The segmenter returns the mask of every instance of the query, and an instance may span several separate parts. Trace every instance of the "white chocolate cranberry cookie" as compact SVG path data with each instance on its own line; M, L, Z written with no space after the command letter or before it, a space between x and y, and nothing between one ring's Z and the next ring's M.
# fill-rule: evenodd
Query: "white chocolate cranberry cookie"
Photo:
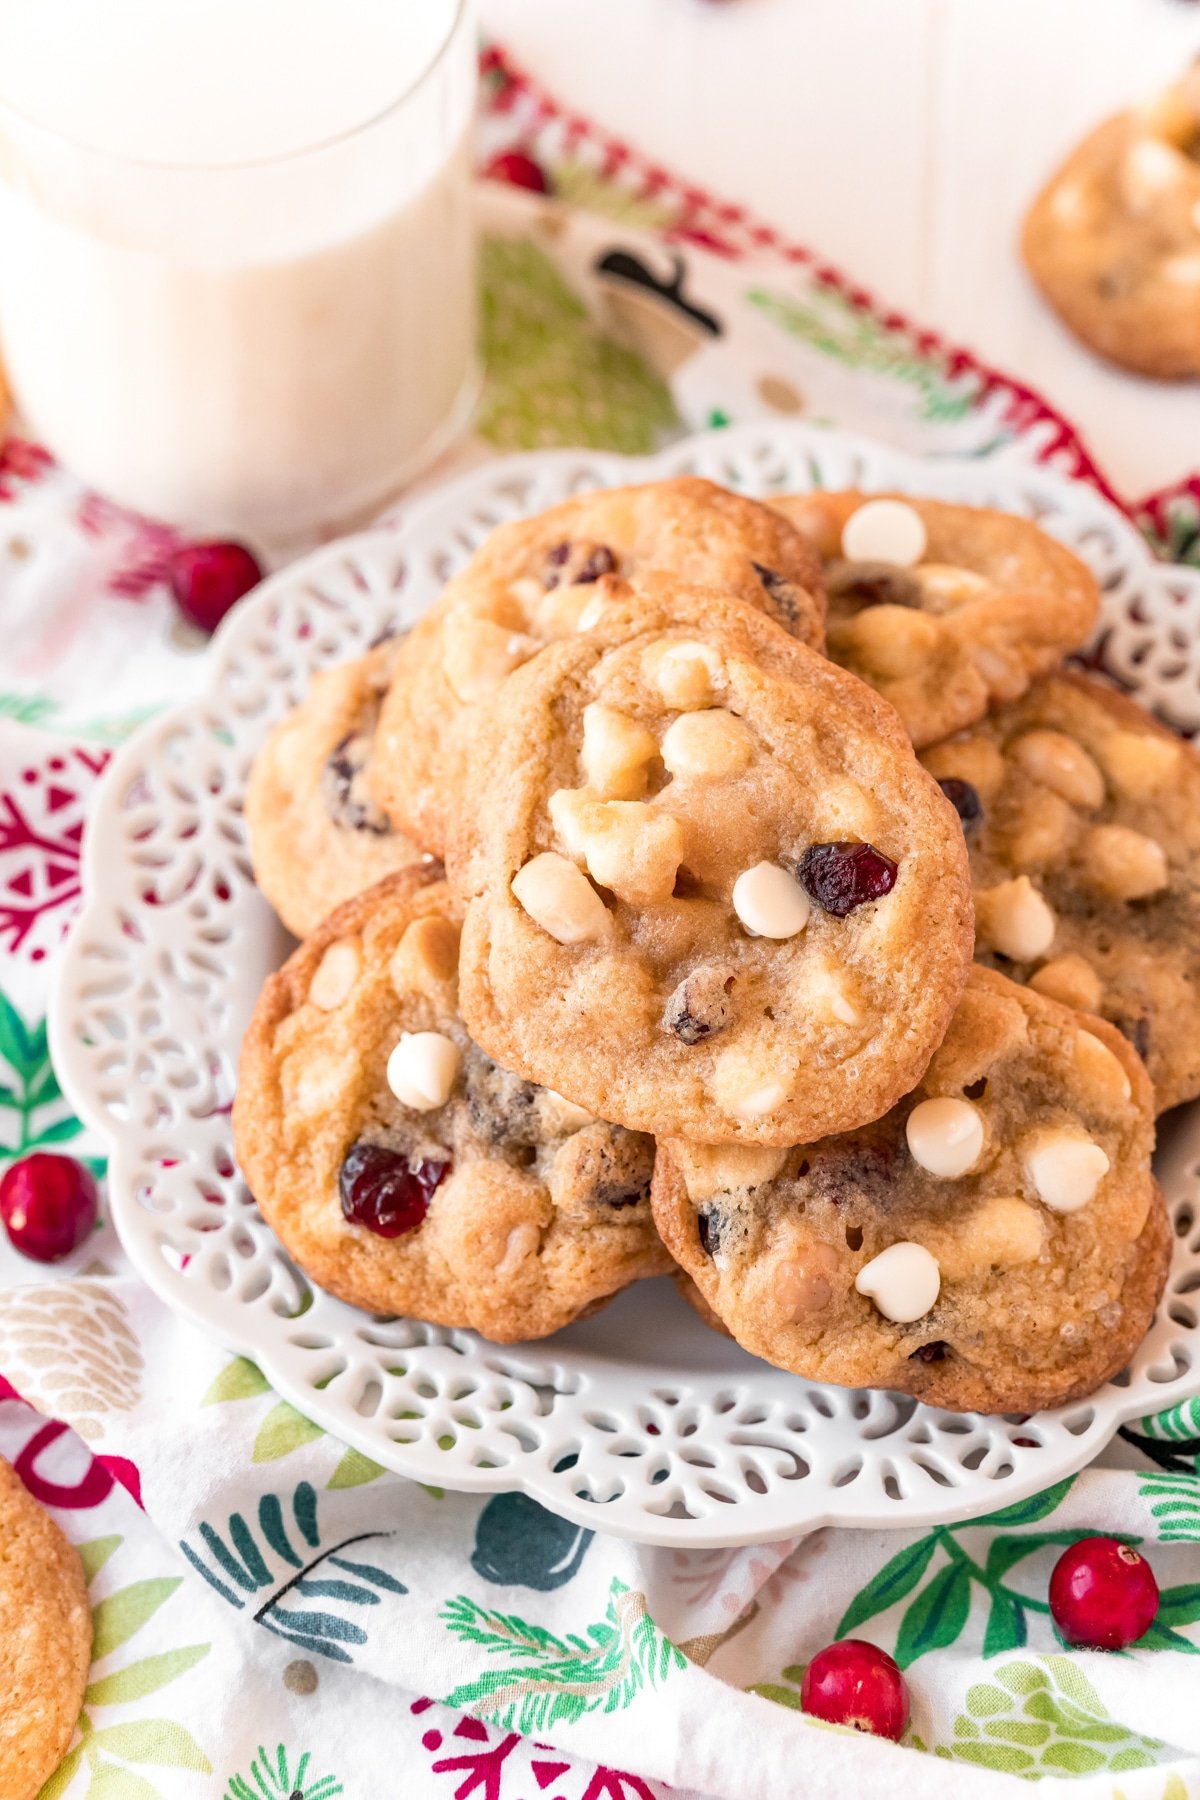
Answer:
M502 1070L473 1042L461 1022L456 1001L459 926L448 889L415 869L403 871L336 911L266 984L244 1041L234 1119L237 1158L261 1210L291 1255L323 1289L365 1309L476 1329L499 1343L544 1336L586 1312L641 1275L661 1273L668 1261L653 1231L648 1196L653 1160L653 1140L599 1121L581 1107Z
M1099 593L1092 575L1076 557L1030 522L1006 513L905 496L815 492L772 502L815 541L825 561L828 598L827 654L869 683L898 710L916 746L922 747L982 717L990 705L1020 696L1034 676L1052 667L1090 635L1098 615Z
M1053 998L1107 1018L1127 1036L1149 1067L1159 1111L1200 1094L1200 757L1135 703L1096 679L1058 673L1037 682L1022 699L991 714L976 727L926 751L922 760L961 812L976 891L977 955Z
M1121 1369L1149 1326L1166 1275L1171 1231L1150 1167L1153 1133L1152 1095L1143 1065L1117 1032L984 969L976 969L940 1049L915 1090L873 1125L788 1150L659 1142L653 1197L658 1230L704 1301L743 1347L810 1379L899 1390L952 1409L1029 1412L1087 1394Z
M476 1038L501 1062L632 1128L695 1138L782 1144L878 1116L918 1078L944 1031L966 977L973 942L965 853L955 811L921 770L898 719L870 689L790 637L763 614L715 594L648 577L630 607L612 599L593 631L550 647L510 678L494 706L472 797L474 828L451 847L450 877L467 904L461 970L463 1015Z
M1093 351L1128 370L1165 380L1200 377L1200 67L1198 63L1176 84L1147 106L1112 117L1090 133L1071 153L1034 202L1023 227L1023 256L1034 281L1066 326Z
M306 699L276 726L254 761L246 794L245 813L256 880L285 925L297 936L308 935L333 908L395 871L423 860L422 851L394 827L375 795L375 737L380 705L390 680L399 640L387 639L361 657L315 675Z
M28 1492L11 1466L0 1458L0 1752L0 1800L32 1800L60 1764L68 1748L83 1702L92 1648L92 1622L80 1558L52 1518Z
M499 526L417 626L401 651L380 722L380 794L394 821L431 852L443 854L474 749L479 716L509 674L546 644L586 628L598 594L658 570L735 595L767 612L801 640L820 648L824 611L820 565L807 541L767 507L697 478L685 477L641 486L589 493L559 504L534 518Z

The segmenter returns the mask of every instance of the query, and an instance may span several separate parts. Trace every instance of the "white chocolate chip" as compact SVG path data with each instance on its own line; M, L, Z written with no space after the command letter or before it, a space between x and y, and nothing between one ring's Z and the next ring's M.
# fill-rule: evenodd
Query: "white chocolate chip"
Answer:
M607 602L604 593L596 590L591 596L578 617L576 629L582 632L590 631L598 624L605 611Z
M685 711L703 708L711 705L716 697L716 686L723 674L723 664L717 651L702 642L685 641L668 644L654 653L653 679L665 705L672 710Z
M529 659L539 647L537 640L523 633L511 631L489 619L467 614L451 613L446 619L444 630L443 667L447 679L458 698L466 704L473 704L491 695L514 669Z
M787 1322L799 1323L812 1314L823 1311L832 1299L839 1272L839 1262L836 1253L826 1244L816 1242L807 1246L800 1256L788 1258L779 1263L772 1273L772 1288L777 1314Z
M1144 212L1156 204L1163 194L1178 184L1188 165L1179 152L1156 136L1138 136L1128 147L1121 172L1121 183L1127 203L1135 213Z
M1006 776L1006 765L1001 751L986 738L968 737L948 740L923 753L921 760L935 779L958 779L968 781L985 800L1000 787Z
M1074 1009L1087 1012L1098 1012L1103 996L1103 988L1100 978L1090 963L1078 953L1066 953L1045 964L1029 978L1028 985L1035 991Z
M389 1056L386 1073L387 1082L393 1094L405 1107L422 1112L431 1111L445 1104L452 1090L460 1061L460 1052L453 1040L438 1032L403 1033Z
M1011 754L1018 765L1030 778L1048 788L1072 805L1087 809L1099 808L1105 797L1105 784L1103 774L1094 759L1075 739L1060 731L1038 729L1023 734L1012 747Z
M904 501L883 498L866 502L851 515L842 530L841 547L843 556L853 562L882 562L905 568L912 568L923 559L927 545L927 532L920 514Z
M751 762L754 741L750 730L740 718L720 708L680 714L667 729L662 740L661 752L666 769L672 776L697 779L717 779L739 773Z
M956 1178L967 1174L978 1160L984 1144L984 1124L979 1110L969 1101L953 1097L937 1097L920 1102L909 1114L906 1124L906 1137L909 1151L918 1165L933 1175L946 1178Z
M929 610L936 613L945 613L988 596L992 591L991 584L984 577L973 571L954 565L927 562L920 565L913 571Z
M774 1060L732 1044L715 1061L712 1080L712 1091L717 1104L723 1110L745 1121L754 1121L775 1112L788 1098L790 1085L781 1080Z
M1076 1032L1074 1047L1074 1060L1081 1075L1090 1086L1099 1090L1102 1097L1111 1104L1115 1101L1128 1102L1133 1094L1129 1076L1116 1054L1092 1032L1082 1029Z
M419 992L438 1002L454 1004L454 986L457 974L459 939L459 928L441 915L429 915L413 921L406 929L390 960L389 977L394 991L401 1000Z
M602 797L616 799L639 799L646 790L649 764L658 752L657 741L646 727L618 710L599 703L591 703L584 708L581 760L589 787Z
M540 582L532 577L522 577L509 584L509 594L528 613L537 609L546 596L546 591Z
M862 1020L849 977L822 959L809 956L788 986L790 1010L802 1010L815 1018L829 1020L848 1026L858 1026Z
M1087 1205L1093 1198L1111 1163L1103 1148L1085 1135L1061 1130L1043 1132L1025 1148L1023 1160L1027 1175L1042 1202L1053 1211L1071 1213Z
M1021 876L976 893L976 915L977 931L984 945L1018 962L1033 961L1045 956L1052 946L1056 928L1056 919L1053 910L1027 876Z
M540 1235L537 1225L529 1220L513 1227L506 1235L504 1252L494 1271L496 1281L503 1283L517 1276L523 1264L536 1255L540 1242Z
M1042 1207L1014 1195L996 1195L983 1198L963 1212L956 1212L937 1226L925 1225L927 1246L938 1260L944 1279L951 1281L978 1279L982 1270L1012 1268L1035 1260L1042 1251L1046 1235L1046 1218Z
M582 847L588 870L595 882L635 905L662 903L671 897L684 851L683 827L678 819L668 812L638 801L603 801L589 806L582 820Z
M561 944L571 946L606 936L612 927L612 920L600 897L580 869L573 863L552 851L533 857L513 878L511 885L514 896L529 916Z
M535 616L539 632L548 639L559 639L581 629L581 619L597 598L593 584L575 584L555 587L542 594Z
M783 1167L787 1157L786 1149L754 1145L725 1145L707 1146L681 1142L673 1146L672 1154L682 1170L688 1195L693 1200L709 1200L718 1194L750 1190L773 1180Z
M732 889L732 907L746 930L753 935L778 940L790 938L805 929L811 909L807 895L791 875L778 864L762 861L739 875Z
M361 965L360 947L357 939L345 939L334 943L327 949L313 976L308 992L308 1001L320 1010L328 1012L340 1006L349 995L358 977Z
M858 1292L870 1298L881 1315L895 1323L911 1323L928 1313L938 1299L941 1282L939 1264L922 1245L907 1241L893 1244L864 1265L856 1277L855 1286Z
M1160 790L1175 775L1181 756L1181 747L1178 742L1155 734L1122 730L1112 734L1100 748L1100 755L1112 781L1120 793L1130 798L1143 799Z
M573 860L579 862L585 861L584 838L585 822L596 803L593 795L586 789L559 789L551 794L547 803L547 809L557 837Z
M543 1093L549 1105L549 1123L551 1128L564 1134L574 1133L595 1122L595 1115L552 1089L544 1089Z
M1163 259L1159 265L1162 275L1174 284L1188 287L1200 285L1200 251L1173 255Z
M1161 891L1169 885L1169 868L1164 850L1157 841L1135 830L1120 825L1101 825L1092 828L1083 838L1079 851L1081 868L1093 885L1112 898L1124 901L1140 899Z

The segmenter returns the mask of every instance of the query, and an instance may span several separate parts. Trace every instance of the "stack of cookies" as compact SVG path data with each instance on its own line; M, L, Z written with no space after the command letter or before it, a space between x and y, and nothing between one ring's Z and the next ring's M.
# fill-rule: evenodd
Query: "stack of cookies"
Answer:
M671 1271L701 1315L757 1355L809 1379L900 1390L950 1408L1026 1412L1083 1395L1120 1370L1149 1327L1169 1262L1170 1226L1151 1172L1155 1112L1200 1093L1200 759L1128 699L1059 665L1095 628L1099 594L1085 566L1026 519L927 500L828 492L761 503L688 478L586 495L495 532L412 631L322 675L257 758L245 806L259 884L303 944L265 987L245 1041L234 1121L240 1163L259 1205L289 1252L321 1287L374 1313L403 1313L507 1342L553 1333L639 1278Z

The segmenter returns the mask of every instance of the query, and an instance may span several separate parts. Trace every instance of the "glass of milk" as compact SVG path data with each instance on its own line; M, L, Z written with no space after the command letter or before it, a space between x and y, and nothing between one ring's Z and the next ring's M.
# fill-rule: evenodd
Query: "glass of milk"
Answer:
M122 504L194 532L286 545L368 518L453 437L469 411L477 383L469 138L477 77L470 0L0 0L0 356L27 427L88 484Z

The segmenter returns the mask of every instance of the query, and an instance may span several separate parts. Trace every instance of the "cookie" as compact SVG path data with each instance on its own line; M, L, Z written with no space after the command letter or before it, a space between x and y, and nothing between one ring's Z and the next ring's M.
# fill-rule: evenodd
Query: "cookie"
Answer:
M1120 1371L1147 1330L1165 1280L1172 1240L1165 1208L1152 1176L1153 1116L1149 1079L1132 1049L1113 1028L981 968L974 972L946 1037L912 1094L864 1129L788 1149L704 1147L660 1140L653 1193L655 1218L665 1243L741 1346L807 1378L849 1386L891 1388L955 1410L1030 1412L1083 1396Z
M303 938L338 905L397 870L422 860L422 851L394 827L375 795L375 735L380 706L390 678L400 640L390 638L356 659L317 674L304 701L276 726L253 762L244 807L257 883L290 931Z
M925 764L960 808L976 891L977 953L983 961L1063 1002L1104 1016L1128 1037L1149 1067L1159 1111L1200 1094L1200 757L1135 703L1094 678L1064 673L1043 678L1019 701L923 754Z
M980 719L991 705L1020 696L1034 676L1051 668L1089 636L1098 618L1099 596L1094 577L1076 557L1030 522L1006 513L907 496L820 492L775 500L787 517L812 537L825 560L828 595L827 649L833 659L869 683L898 710L915 745L922 747Z
M399 873L337 910L264 987L244 1043L233 1119L238 1160L261 1211L294 1259L322 1288L364 1309L475 1329L498 1343L543 1336L574 1320L641 1275L660 1273L669 1263L654 1233L648 1201L653 1140L604 1123L561 1097L499 1068L468 1036L456 1007L457 918L446 886L413 868Z
M92 1625L83 1570L78 1556L55 1522L28 1492L10 1465L0 1458L0 1693L0 1800L32 1800L67 1752L83 1702L92 1648Z
M1125 369L1165 380L1200 376L1200 67L1197 63L1181 81L1148 106L1110 118L1088 135L1071 153L1034 202L1023 227L1022 252L1033 281L1069 330L1096 353Z
M973 941L965 851L956 812L921 770L897 717L871 690L743 604L663 578L647 578L632 605L612 599L592 631L553 645L510 677L492 710L471 808L477 824L452 844L449 877L467 904L460 975L462 1012L477 1040L502 1063L631 1128L701 1139L783 1144L878 1116L917 1080L946 1026L965 980Z
M539 516L499 526L416 627L401 651L380 721L380 777L376 789L397 825L433 853L444 853L462 784L473 756L480 713L510 672L548 642L573 635L587 621L598 590L661 570L741 597L764 610L804 642L821 647L824 608L819 561L806 540L768 508L698 478L684 477L636 487L588 493L553 507Z

